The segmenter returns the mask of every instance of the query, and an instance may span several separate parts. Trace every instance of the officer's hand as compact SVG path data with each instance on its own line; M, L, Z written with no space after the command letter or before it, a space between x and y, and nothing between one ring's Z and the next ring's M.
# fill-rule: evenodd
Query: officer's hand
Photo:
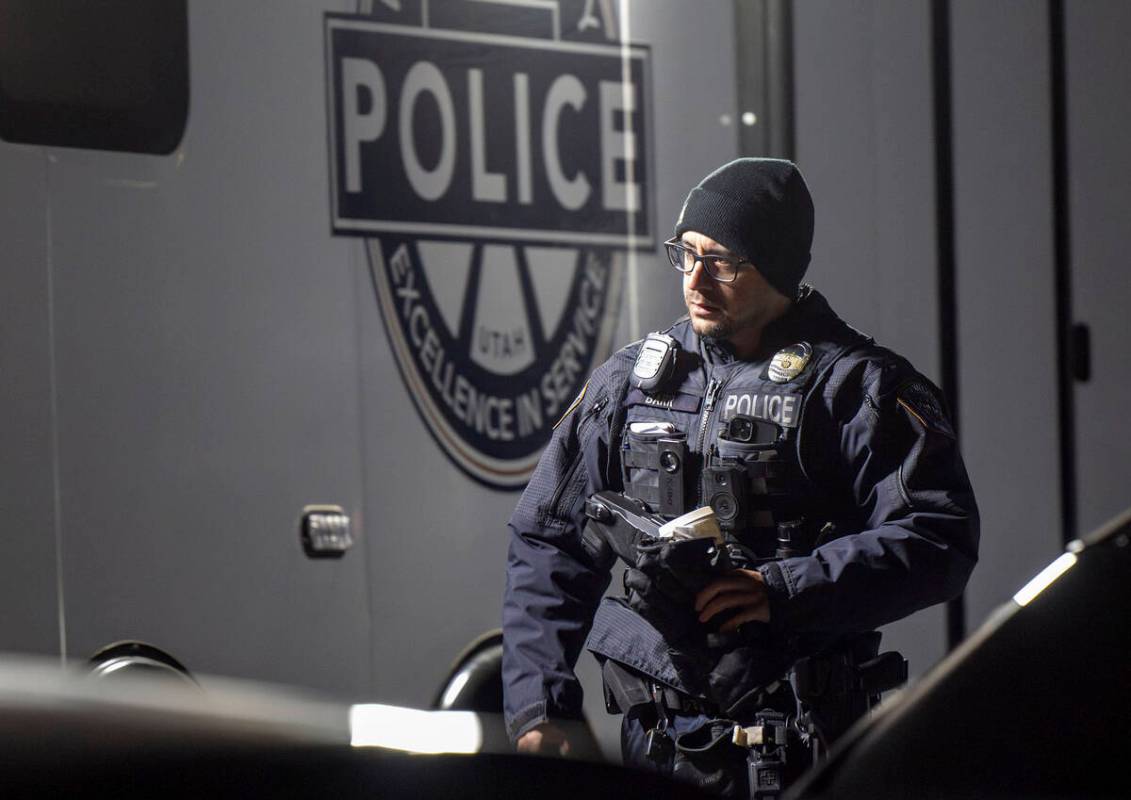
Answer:
M571 748L570 743L564 731L552 723L547 722L539 725L524 734L517 740L516 745L518 752L527 754L559 756L564 757L569 756Z
M696 596L695 607L700 622L707 622L722 612L735 609L736 613L719 627L719 632L734 632L740 625L751 621L770 622L769 598L762 574L753 570L737 569L705 586Z

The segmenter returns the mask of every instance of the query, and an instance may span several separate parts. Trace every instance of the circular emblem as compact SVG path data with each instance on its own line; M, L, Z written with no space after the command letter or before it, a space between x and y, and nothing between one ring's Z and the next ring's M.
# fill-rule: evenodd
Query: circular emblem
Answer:
M798 377L808 364L812 356L812 347L807 343L801 342L782 349L775 354L768 369L768 375L771 380L777 383L786 383Z

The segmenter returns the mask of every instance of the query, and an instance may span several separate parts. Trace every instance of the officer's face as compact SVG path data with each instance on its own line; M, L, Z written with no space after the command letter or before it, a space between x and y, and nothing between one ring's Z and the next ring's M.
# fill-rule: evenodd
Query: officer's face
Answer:
M698 335L731 340L736 346L748 341L756 343L762 329L767 323L782 314L790 302L772 287L751 264L745 263L739 267L736 279L728 284L716 281L705 271L701 262L697 262L693 270L683 275L683 293L693 328ZM711 254L741 258L714 240L698 232L688 231L681 236L683 244L701 254Z

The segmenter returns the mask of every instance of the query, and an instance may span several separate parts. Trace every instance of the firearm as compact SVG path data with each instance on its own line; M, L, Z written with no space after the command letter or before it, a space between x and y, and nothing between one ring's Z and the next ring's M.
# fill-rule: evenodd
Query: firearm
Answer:
M664 518L649 511L646 504L620 493L609 491L603 491L593 495L585 501L585 512L590 524L586 525L586 535L590 545L606 553L610 551L630 566L634 566L637 560L637 545L659 538L659 527L665 523ZM596 532L601 542L593 541L589 531Z

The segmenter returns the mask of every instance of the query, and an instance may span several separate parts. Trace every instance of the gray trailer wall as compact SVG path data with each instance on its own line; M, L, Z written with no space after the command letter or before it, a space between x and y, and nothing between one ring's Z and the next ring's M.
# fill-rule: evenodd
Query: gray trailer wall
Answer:
M359 516L362 502L356 332L347 243L327 236L324 101L321 40L300 32L320 28L320 10L305 4L190 3L192 101L189 126L177 155L165 158L54 150L49 156L49 195L56 302L59 462L68 653L79 658L113 639L138 638L168 648L194 670L260 677L356 694L369 687L367 588L364 570L368 536L341 562L311 562L297 547L297 517L306 503L338 503Z
M938 304L936 270L933 127L928 3L899 0L884 2L830 0L795 4L796 123L797 157L811 187L817 208L813 261L807 279L827 294L833 307L853 325L905 355L927 376L939 382ZM946 653L944 608L936 606L886 628L884 646L902 651L916 675Z
M1131 472L1131 415L1127 414L1131 377L1131 336L1127 310L1131 305L1131 279L1128 272L1127 235L1131 228L1131 150L1126 133L1131 114L1131 94L1128 90L1131 60L1127 45L1131 22L1131 4L1115 0L1065 3L1066 29L1068 116L1069 205L1072 234L1072 293L1076 321L1090 326L1092 342L1092 380L1077 386L1075 423L1077 440L1078 530L1085 534L1125 509L1128 504L1128 476Z
M298 549L297 518L304 503L332 502L361 517L360 422L357 337L348 243L327 236L323 57L320 37L321 9L296 4L191 3L191 121L179 151L168 158L3 145L5 244L2 298L20 312L5 316L4 421L22 436L23 460L5 448L2 486L19 491L14 525L5 525L5 591L36 581L5 608L21 609L5 627L3 648L29 649L55 637L55 540L50 485L58 492L65 637L51 648L81 659L115 639L138 638L168 649L194 670L295 682L356 697L370 688L366 538L341 562L311 562ZM51 462L45 415L54 408L58 448ZM30 552L21 559L6 552L18 546ZM48 305L46 286L54 285L54 309Z
M354 12L354 3L190 2L191 112L182 148L170 158L0 145L0 371L1 649L85 656L113 639L140 638L169 649L192 669L297 683L352 697L425 705L462 644L498 622L506 536L503 524L518 496L472 483L440 452L410 403L378 311L361 241L329 234L324 11ZM983 557L969 589L969 621L974 626L1060 549L1055 402L1047 17L1044 3L961 1L952 9L962 436L983 513ZM929 2L804 0L794 5L797 157L817 198L817 230L811 279L849 321L906 354L935 380L939 369ZM1131 23L1123 3L1067 4L1075 313L1093 326L1095 378L1077 390L1081 531L1121 509L1128 465L1126 335L1120 314L1128 287L1118 258L1131 200L1126 143L1128 55L1121 42ZM631 1L628 39L652 46L656 237L664 239L688 186L737 152L732 2ZM668 323L680 310L677 283L656 250L633 258L615 340L622 343ZM297 547L297 515L307 503L339 503L353 516L357 545L340 561L310 562ZM934 608L888 628L918 673L945 651L943 610ZM591 659L582 658L589 713L614 751L615 721L605 716Z
M60 623L57 523L55 497L52 362L51 287L48 263L46 162L39 148L0 145L0 241L5 249L0 259L0 512L4 520L0 545L0 649L41 654L59 653Z
M983 515L981 560L969 585L967 618L974 627L1056 554L1060 547L1051 215L1052 211L1047 12L1044 4L957 2L952 7L953 123L961 434L964 452ZM797 2L795 5L798 156L818 200L818 220L811 277L849 321L908 356L928 376L938 382L940 360L930 9L929 2ZM916 675L940 657L946 649L945 611L938 606L889 627L886 643L905 652Z
M971 629L1057 555L1062 546L1057 400L1049 11L1047 3L956 0L950 5L960 413L963 448L982 511L982 557L967 590L967 620ZM794 4L798 157L817 197L818 219L812 276L853 323L904 352L929 376L939 379L935 263L934 148L931 97L929 2L803 0ZM1131 117L1127 100L1131 58L1122 44L1131 28L1126 3L1066 3L1066 66L1073 320L1089 325L1092 338L1092 379L1075 385L1078 533L1085 534L1129 505L1125 477L1131 464L1131 426L1125 411L1131 390L1127 328L1122 312L1131 298L1118 250L1131 207L1128 145L1121 134ZM941 655L945 641L940 608L891 626L887 638L908 653L915 673Z
M1042 4L1019 2L987 4L966 1L953 5L956 234L958 272L961 415L967 462L981 502L984 530L980 563L968 590L970 620L976 624L1018 589L1061 550L1054 315L1052 156L1047 7Z

